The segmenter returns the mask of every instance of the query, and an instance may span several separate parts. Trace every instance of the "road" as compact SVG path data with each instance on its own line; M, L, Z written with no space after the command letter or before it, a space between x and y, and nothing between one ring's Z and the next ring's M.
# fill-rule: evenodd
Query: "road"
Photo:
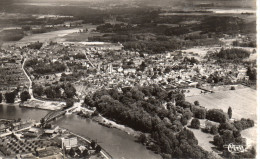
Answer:
M30 78L24 68L25 62L26 62L26 58L24 58L24 60L22 64L22 69L24 72L24 73L28 79L29 81L29 93L31 96L31 100L37 100L39 99L35 99L33 95L32 82Z
M13 133L14 133L26 130L31 128L32 126L33 125L34 125L34 124L31 125L29 126L15 131L11 131L4 134L2 134L1 133L0 138L3 137L10 135Z

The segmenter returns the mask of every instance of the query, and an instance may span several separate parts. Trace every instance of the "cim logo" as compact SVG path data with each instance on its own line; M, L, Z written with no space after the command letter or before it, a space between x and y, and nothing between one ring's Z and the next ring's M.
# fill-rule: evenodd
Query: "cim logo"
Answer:
M223 147L228 149L229 152L234 153L238 153L245 152L245 149L243 145L235 145L232 143L228 144L230 145L223 145Z

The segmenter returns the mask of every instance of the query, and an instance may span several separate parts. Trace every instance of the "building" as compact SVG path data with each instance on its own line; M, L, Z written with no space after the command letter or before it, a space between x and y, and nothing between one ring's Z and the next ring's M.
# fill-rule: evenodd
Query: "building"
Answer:
M70 149L74 147L77 147L77 138L75 137L71 138L67 138L69 139L62 138L62 148L65 149L63 148L67 149Z

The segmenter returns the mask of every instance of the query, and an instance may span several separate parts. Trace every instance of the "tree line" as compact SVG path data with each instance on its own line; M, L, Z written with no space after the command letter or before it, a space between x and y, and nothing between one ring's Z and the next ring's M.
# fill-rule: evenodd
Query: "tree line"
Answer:
M17 90L15 90L11 92L5 92L4 94L0 93L0 102L1 104L4 100L5 98L5 102L8 103L14 103L19 91ZM31 97L28 91L22 91L20 94L20 99L22 102L26 101L31 98Z
M60 83L60 84L44 87L40 85L33 85L33 93L36 97L40 97L45 96L49 99L64 99L73 98L76 94L76 90L72 84L68 83Z

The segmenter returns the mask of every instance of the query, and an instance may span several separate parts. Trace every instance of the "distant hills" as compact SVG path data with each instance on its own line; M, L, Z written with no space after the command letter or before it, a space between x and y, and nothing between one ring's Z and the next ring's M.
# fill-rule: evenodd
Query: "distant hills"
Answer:
M148 6L169 7L204 7L211 6L215 7L242 8L256 8L256 0L0 0L0 6L10 5L17 4L32 4L36 5L39 4L39 6L43 4L48 4L69 5L90 5L91 7L91 4L96 5L96 4L103 5L109 5L114 4L112 5L121 4L131 4L135 3L139 6Z

